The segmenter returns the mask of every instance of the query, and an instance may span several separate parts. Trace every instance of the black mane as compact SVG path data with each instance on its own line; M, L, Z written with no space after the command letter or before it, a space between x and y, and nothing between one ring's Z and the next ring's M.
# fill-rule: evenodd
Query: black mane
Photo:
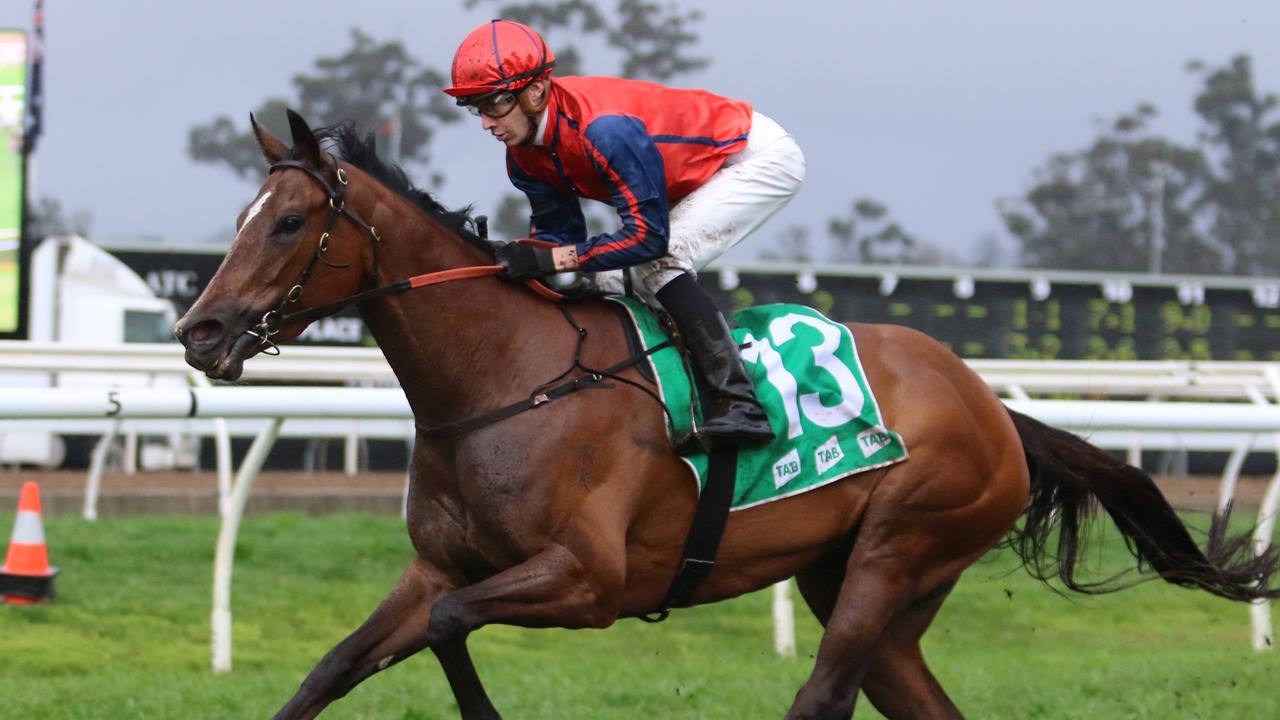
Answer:
M383 160L377 155L375 134L362 132L355 122L351 121L316 130L316 137L323 144L328 144L338 157L373 177L389 189L408 200L472 245L484 251L488 257L493 257L493 248L476 234L474 221L470 214L472 209L469 205L457 210L450 210L443 206L426 191L414 186L400 166Z

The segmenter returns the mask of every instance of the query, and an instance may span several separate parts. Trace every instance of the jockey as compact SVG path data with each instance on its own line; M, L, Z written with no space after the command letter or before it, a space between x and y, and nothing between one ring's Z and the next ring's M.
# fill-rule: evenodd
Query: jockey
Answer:
M629 272L637 294L649 304L660 303L675 322L697 366L712 387L714 408L696 433L703 448L765 444L774 436L723 316L695 279L695 271L743 240L791 199L805 178L805 160L795 141L777 124L745 103L699 90L670 89L653 83L606 77L551 77L556 58L539 34L521 23L496 19L471 32L458 48L452 63L452 86L443 90L481 119L482 127L507 146L506 161L510 182L527 195L531 206L531 237L556 243L551 249L511 242L497 252L510 278L530 278L577 270L596 274L593 282L607 292L624 293L622 271ZM583 197L608 203L618 211L622 227L616 232L588 237L580 202Z

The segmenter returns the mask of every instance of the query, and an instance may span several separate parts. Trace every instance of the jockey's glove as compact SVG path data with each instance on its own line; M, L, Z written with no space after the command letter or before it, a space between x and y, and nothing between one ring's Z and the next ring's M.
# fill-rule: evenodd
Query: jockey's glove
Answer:
M555 274L560 271L556 269L551 249L538 247L518 242L511 242L498 248L495 257L505 270L505 276L512 279L536 278Z

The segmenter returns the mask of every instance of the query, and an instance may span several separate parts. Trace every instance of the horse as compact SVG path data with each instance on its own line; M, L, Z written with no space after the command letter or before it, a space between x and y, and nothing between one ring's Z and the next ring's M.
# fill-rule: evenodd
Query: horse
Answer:
M372 137L347 124L316 130L290 110L290 146L250 120L270 172L255 199L238 217L236 238L215 276L174 330L189 364L215 379L238 379L246 359L297 336L310 320L354 303L400 382L417 425L405 514L415 555L389 594L360 626L321 659L275 718L313 718L364 679L428 647L438 659L463 718L499 718L467 651L468 634L492 622L526 627L601 628L657 609L675 574L697 501L696 485L673 449L663 410L649 395L652 385L633 367L616 372L619 382L493 419L571 367L607 367L628 356L627 340L616 312L599 298L573 302L571 323L563 306L497 274L492 248L478 237L467 210L451 211L411 184L402 169L378 158ZM962 572L997 544L1013 546L1032 575L1085 593L1107 590L1076 575L1082 525L1099 502L1123 533L1136 560L1169 582L1241 601L1278 596L1271 583L1280 559L1247 553L1248 538L1213 533L1203 552L1148 475L1075 436L1010 410L966 364L937 341L905 327L853 323L849 327L886 422L908 442L911 459L730 514L713 568L685 605L722 601L794 577L804 601L824 628L814 665L785 718L851 718L860 692L887 718L962 718L926 663L919 642Z

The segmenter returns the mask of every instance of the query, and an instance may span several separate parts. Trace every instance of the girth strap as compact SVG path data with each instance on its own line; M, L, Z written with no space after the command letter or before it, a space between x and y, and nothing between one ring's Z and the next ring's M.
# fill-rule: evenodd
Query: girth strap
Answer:
M729 448L710 452L707 479L699 497L677 571L665 596L653 612L638 616L642 621L655 624L668 618L672 609L685 606L714 567L717 553L727 521L734 492L737 464L737 448Z
M709 453L707 479L698 497L695 511L676 572L666 593L654 611L638 616L643 622L658 623L668 618L672 609L687 606L698 588L714 568L716 556L729 516L735 489L738 453L736 448L717 449ZM704 376L689 362L687 349L680 345L685 368L696 385L704 417L711 413L713 400L711 390ZM668 316L659 315L659 320L670 337L680 339L678 329Z

